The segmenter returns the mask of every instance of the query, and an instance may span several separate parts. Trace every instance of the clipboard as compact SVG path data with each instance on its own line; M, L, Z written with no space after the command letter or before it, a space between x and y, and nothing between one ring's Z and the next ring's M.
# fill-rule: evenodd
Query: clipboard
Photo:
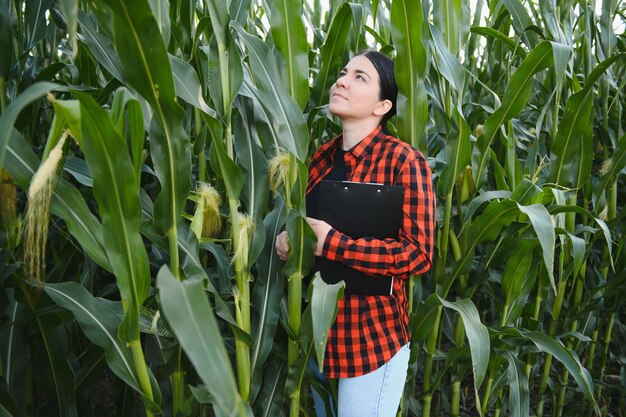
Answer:
M317 217L325 221L341 232L355 239L359 238L368 237L379 239L398 237L403 217L404 190L403 186L395 186L373 183L322 180L319 184L318 205ZM342 262L329 260L322 257L316 257L316 261L312 272L319 271L322 278L327 284L334 284L342 280L346 283L345 294L374 295L390 295L393 288L393 277L378 275L369 275L357 270Z

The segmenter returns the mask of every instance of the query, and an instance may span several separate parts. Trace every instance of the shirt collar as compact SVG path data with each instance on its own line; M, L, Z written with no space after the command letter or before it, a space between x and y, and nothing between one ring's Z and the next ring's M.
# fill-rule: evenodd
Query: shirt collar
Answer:
M362 158L370 152L374 147L384 136L382 129L382 125L378 125L375 129L352 148L345 152L351 154L358 159ZM337 142L337 149L340 149L343 141L343 134Z

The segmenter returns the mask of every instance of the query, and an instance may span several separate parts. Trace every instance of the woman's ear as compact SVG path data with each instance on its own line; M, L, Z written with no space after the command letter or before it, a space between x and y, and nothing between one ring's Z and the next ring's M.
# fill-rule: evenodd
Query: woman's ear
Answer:
M373 113L377 116L383 116L387 113L392 109L393 105L391 101L387 99L380 101L378 105L375 108Z

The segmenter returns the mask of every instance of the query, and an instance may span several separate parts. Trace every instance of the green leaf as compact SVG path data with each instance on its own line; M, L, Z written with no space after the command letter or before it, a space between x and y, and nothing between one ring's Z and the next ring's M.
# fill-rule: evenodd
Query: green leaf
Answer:
M87 337L94 344L104 349L106 361L112 371L129 386L141 394L138 381L135 374L132 354L128 346L117 337L117 329L121 321L115 312L95 298L82 286L74 282L66 282L57 284L44 284L44 290L56 304L72 312ZM148 399L144 396L144 401ZM155 388L153 385L153 393Z
M471 353L474 378L474 383L476 398L478 399L478 391L485 377L489 361L490 349L490 344L489 333L486 326L481 323L478 311L470 299L466 299L455 302L449 302L440 297L439 298L444 307L457 311L462 318L469 344Z
M528 216L534 229L542 249L544 262L547 270L550 281L556 294L556 287L554 281L553 267L554 265L555 235L554 226L548 210L542 204L535 204L528 206L524 206L518 203L518 207L520 211Z
M126 80L122 63L111 40L98 32L96 27L92 20L91 16L81 9L78 16L78 21L80 25L80 40L86 44L90 52L98 62L102 66L119 81L125 82Z
M451 87L461 95L463 91L464 85L465 71L458 59L447 47L442 35L436 26L429 26L433 41L432 44L434 48L433 60L440 74L447 80Z
M518 58L524 59L526 57L526 53L522 46L518 44L515 40L511 38L499 31L493 28L489 27L477 27L471 26L470 32L478 34L484 37L488 37L502 41L510 50L516 54Z
M576 276L580 270L583 264L585 256L587 246L587 242L583 239L576 236L568 232L568 236L571 242L571 253L573 261L573 275Z
M0 378L0 384L6 383L6 387L0 387L0 405L6 405L11 404L14 411L7 416L26 415L27 391L23 378L31 364L32 358L27 347L29 342L27 337L29 333L26 327L25 314L27 310L26 306L16 301L13 289L5 288L4 293L8 299L0 308L0 312L6 319L6 323L0 330L0 361L2 365L2 378ZM11 401L5 401L3 393Z
M133 162L135 177L139 180L141 174L142 158L145 132L144 131L144 120L140 102L128 89L121 87L116 92L114 96L111 112L111 117L118 133L122 136L125 136L127 131L124 123L126 114L128 119L128 141Z
M446 165L441 174L440 178L437 184L439 194L444 196L453 191L457 179L463 169L470 163L471 159L470 132L469 126L459 111L455 107L454 114L452 119L453 127L450 133L450 138L446 143Z
M527 281L533 279L528 276L533 262L533 252L537 245L535 241L525 239L515 245L515 249L507 260L501 279L503 300L504 305L508 307L508 311L503 311L507 314L503 321L506 324L511 323L519 317L512 310L517 300L521 298L527 299L528 294L525 294L524 289L528 288Z
M567 67L570 57L574 53L571 46L556 42L551 42L553 51L555 79L557 84L557 88L561 88L562 85L565 78Z
M250 362L252 373L252 383L254 392L255 379L259 385L264 363L269 355L273 345L280 314L280 300L283 293L284 279L280 272L281 264L275 251L274 246L275 237L279 234L284 221L286 206L277 200L273 210L263 221L266 239L262 254L255 263L258 273L252 293L252 334L254 342L250 355Z
M425 300L419 303L411 329L411 333L413 336L412 341L421 343L425 341L429 334L433 329L438 317L441 304L437 295L434 293L428 296Z
M248 105L240 106L238 116L235 121L234 134L237 139L234 144L235 152L238 158L238 164L242 167L245 172L243 188L241 195L248 212L253 218L256 224L260 224L263 220L264 213L267 213L267 206L269 197L268 162L264 154L262 149L259 145L259 141L254 124L254 113L252 105L252 100L248 100ZM243 102L244 98L240 96L239 103ZM250 263L255 262L251 258Z
M312 319L312 325L314 345L319 369L323 369L324 357L328 336L328 332L335 320L337 315L338 307L337 303L343 296L345 285L343 281L333 285L326 284L321 277L319 272L316 272L310 284L312 286L310 299Z
M69 173L81 184L89 188L93 188L93 179L89 170L87 163L82 159L74 157L67 157L67 158L63 167L64 170Z
M221 137L215 135L211 135L212 137L210 153L210 157L211 165L216 172L224 181L228 198L238 201L244 182L244 175L242 169L228 156Z
M511 411L511 417L524 417L529 416L530 401L528 377L526 376L525 364L514 356L512 352L507 351L502 352L502 356L508 361L507 376L509 388L509 407Z
M593 187L593 193L596 200L600 198L601 193L606 190L606 189L610 181L616 181L619 174L626 166L626 133L619 140L612 154L608 171L604 173L597 184Z
M290 210L287 220L287 231L290 244L290 255L282 270L283 275L287 277L297 276L301 278L305 276L313 266L315 261L313 254L317 240L315 235L303 216L296 210Z
M161 307L170 325L186 354L200 378L213 397L213 405L217 416L251 416L252 412L239 395L230 361L211 306L203 288L204 280L190 279L180 281L174 277L168 267L164 265L160 270L157 276L157 286L160 295Z
M341 5L330 23L329 28L320 52L321 62L320 70L315 78L311 97L314 106L319 106L327 104L329 99L329 91L330 87L339 73L343 60L344 54L346 49L348 34L353 23L353 14L349 4L346 3Z
M304 110L307 104L309 92L308 79L309 70L308 53L309 49L304 25L302 19L302 0L274 0L271 4L270 19L272 39L285 60L286 80L284 80L289 92L296 102L301 110Z
M469 220L471 218L479 207L486 202L490 202L495 199L507 199L511 198L512 194L510 191L502 190L496 190L492 191L487 191L472 199L466 211L465 216Z
M470 14L469 5L467 0L441 1L433 2L433 18L434 26L438 28L443 36L444 44L454 56L458 56L466 41L470 25Z
M250 62L250 68L255 80L255 84L259 92L262 104L273 116L272 122L278 126L278 141L288 150L296 155L301 161L305 161L308 152L309 136L305 120L297 104L280 83L275 83L275 78L279 71L274 58L268 46L260 38L247 34L242 26L233 21L232 26L238 33L240 38L246 45Z
M0 0L0 77L7 79L13 59L14 54L13 47L13 33L11 19L12 19L10 6L11 0Z
M215 111L208 106L204 100L199 78L194 68L189 64L176 56L168 55L173 75L176 93L181 99L199 109L211 117L217 117Z
M18 116L23 109L34 101L39 99L50 91L66 90L66 88L53 83L45 82L40 82L32 85L20 94L16 98L0 115L0 167L5 167L4 159L8 142L12 132L13 128Z
M611 233L606 223L601 219L594 216L587 210L582 207L578 206L562 205L556 205L549 208L549 212L551 215L563 213L572 212L580 214L587 217L592 220L598 225L602 232L607 245L611 266L614 267L612 253L612 242Z
M232 103L241 87L243 80L243 75L242 58L231 33L226 34L227 46L221 46L214 35L211 39L208 51L208 77L209 89L214 106L221 116L228 115L231 111ZM225 49L220 56L220 47Z
M238 22L243 25L244 25L250 13L250 8L251 0L231 0L229 10L230 15L230 19Z
M25 37L24 52L28 52L44 38L46 34L47 24L47 19L46 15L52 3L52 0L34 0L26 2L25 7L24 24L25 22Z
M502 0L501 2L505 7L511 16L515 28L520 36L528 46L529 48L533 48L537 43L537 35L533 32L527 31L528 28L534 24L523 4L518 0Z
M65 329L61 324L51 322L45 318L37 317L36 320L43 342L45 357L44 361L49 365L50 379L45 385L45 390L54 393L55 401L51 401L51 407L55 408L59 415L63 416L74 417L78 416L75 400L75 376L67 357L67 337Z
M526 204L536 202L538 198L540 198L543 192L541 188L527 178L523 178L517 185L510 197L511 200L515 201L520 204Z
M398 134L401 138L426 154L427 147L421 143L425 133L428 116L428 105L426 91L424 84L427 62L426 52L422 38L422 31L424 20L422 2L413 0L397 0L392 2L391 11L391 34L396 51L395 76L398 87L397 112L397 122Z
M61 11L65 19L67 26L67 31L72 48L72 56L76 57L77 52L76 33L78 22L79 0L61 0L57 2L57 6Z
M229 9L226 0L209 0L206 2L214 33L218 46L225 47L228 43L227 39L228 31L228 26L230 18L229 15Z
M592 118L593 94L592 87L602 74L619 58L624 58L626 54L612 56L599 64L586 79L584 87L568 99L563 116L560 122L557 134L552 144L550 162L550 181L566 187L580 188L583 183L587 181L590 173L593 156Z
M532 82L534 75L552 64L553 60L552 50L550 42L543 42L532 50L512 75L507 87L500 107L489 116L484 125L483 132L477 141L475 156L473 163L475 184L478 189L482 185L483 177L483 171L486 166L490 146L502 125L517 115L526 104L532 91Z
M593 381L587 369L583 367L579 360L577 355L572 351L564 347L560 341L544 333L535 331L530 331L523 329L508 329L506 333L523 337L536 345L538 349L551 355L562 363L576 382L578 386L587 398L593 405L595 410L599 413L599 409L594 397Z
M256 415L259 417L269 417L282 416L281 411L286 399L284 392L285 382L287 378L287 370L286 361L282 360L273 360L267 368L263 385L263 390L259 395L258 403L260 407L260 412Z
M239 327L232 314L231 310L221 297L217 290L208 279L208 276L200 260L199 247L197 239L195 235L190 228L182 224L177 228L178 236L178 247L181 254L181 267L187 279L200 280L206 283L206 290L213 295L216 315L225 321L231 328L237 339L242 341L249 346L253 346L253 341L250 335ZM202 244L202 248L212 253L219 268L227 268L227 264L228 260L221 246L207 244ZM230 294L231 287L229 281L227 281L228 285L224 288L219 288L223 291L226 290Z
M157 24L146 0L127 2L120 0L105 0L114 12L115 44L130 84L146 99L153 109L158 125L153 120L150 133L151 155L156 173L161 185L161 191L154 204L155 214L154 218L156 230L162 234L175 227L178 222L191 185L191 157L188 137L183 127L184 114L176 102L173 78L166 49Z
M474 221L465 225L461 233L460 240L465 242L465 250L456 265L451 274L447 276L442 286L441 292L437 291L439 295L446 296L456 278L461 274L467 271L474 256L474 248L481 242L494 240L500 233L503 227L507 226L517 218L519 214L519 209L514 201L508 200L500 201L492 201L481 215Z
M94 180L94 193L103 222L103 233L106 252L113 268L122 297L126 305L126 314L119 331L121 339L127 342L139 339L139 309L148 294L150 286L150 277L147 253L139 231L141 223L141 208L138 189L138 181L134 176L134 170L125 141L118 135L107 112L99 107L91 97L77 92L81 105L81 132L74 135L82 138L82 148Z
M170 41L171 31L171 22L169 12L169 0L149 0L149 5L156 21L161 32L164 44L168 45Z

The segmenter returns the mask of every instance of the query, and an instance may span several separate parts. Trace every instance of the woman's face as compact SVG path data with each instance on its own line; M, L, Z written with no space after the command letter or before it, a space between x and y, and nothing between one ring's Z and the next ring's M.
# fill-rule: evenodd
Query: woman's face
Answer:
M343 120L359 120L371 118L381 118L391 107L391 102L387 100L380 100L380 83L378 73L369 59L362 55L357 55L351 59L347 65L343 68L336 82L332 85L330 90L329 111Z

